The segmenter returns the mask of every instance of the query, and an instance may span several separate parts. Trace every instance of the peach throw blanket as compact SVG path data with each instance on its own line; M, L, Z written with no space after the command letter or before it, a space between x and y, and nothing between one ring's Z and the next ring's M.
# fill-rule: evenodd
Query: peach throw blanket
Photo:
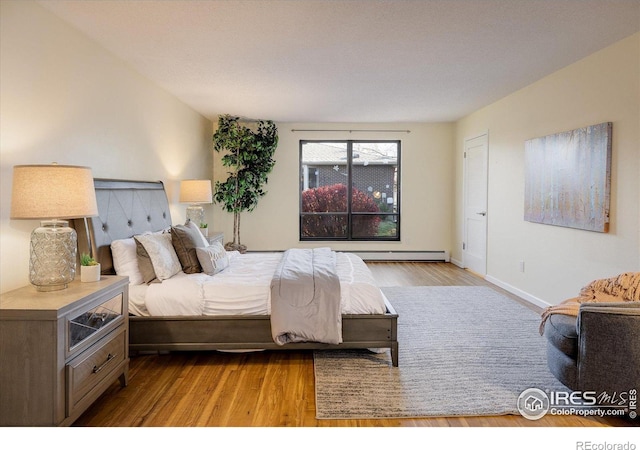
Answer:
M557 305L551 306L545 309L542 314L542 321L540 327L540 334L542 335L544 331L544 326L547 319L551 314L561 314L577 316L581 303L611 302L634 301L640 301L640 272L627 272L614 277L595 280L582 288L578 297L571 298L564 301Z

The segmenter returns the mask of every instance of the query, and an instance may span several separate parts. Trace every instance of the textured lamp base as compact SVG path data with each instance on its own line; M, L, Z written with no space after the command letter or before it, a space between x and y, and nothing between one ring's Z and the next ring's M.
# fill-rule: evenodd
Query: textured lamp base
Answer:
M31 238L30 267L30 281L38 291L51 291L65 289L74 280L76 270L77 236L75 230L68 227L68 221L50 220L41 222L41 226L32 231Z
M197 205L189 205L186 210L186 215L187 219L195 223L199 228L204 221L204 207Z

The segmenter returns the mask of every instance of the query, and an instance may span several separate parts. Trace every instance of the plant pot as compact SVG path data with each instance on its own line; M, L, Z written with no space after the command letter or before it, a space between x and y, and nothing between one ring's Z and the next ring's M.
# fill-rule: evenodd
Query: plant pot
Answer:
M204 237L208 237L208 228L200 228L200 230Z
M98 265L88 266L81 266L80 273L81 271L81 282L95 282L100 280L101 272L101 266L99 263Z
M229 242L224 245L225 250L230 251L237 251L242 254L244 254L247 250L247 246L243 244L239 244L231 242Z

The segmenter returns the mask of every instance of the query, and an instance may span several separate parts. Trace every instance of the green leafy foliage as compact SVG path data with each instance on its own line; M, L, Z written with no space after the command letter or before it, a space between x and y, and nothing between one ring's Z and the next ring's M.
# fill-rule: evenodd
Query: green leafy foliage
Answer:
M233 244L240 245L240 213L246 211L253 211L257 205L260 198L266 194L264 186L268 181L268 175L272 170L275 163L273 156L278 144L277 128L273 121L261 120L256 122L257 126L253 129L240 123L240 118L228 115L219 116L217 131L213 135L214 150L219 153L224 153L221 159L223 165L229 168L228 177L225 181L216 181L214 189L214 201L222 206L226 211L234 214L234 237Z
M84 253L83 253L80 258L80 262L82 266L93 266L98 265L98 262L88 254Z

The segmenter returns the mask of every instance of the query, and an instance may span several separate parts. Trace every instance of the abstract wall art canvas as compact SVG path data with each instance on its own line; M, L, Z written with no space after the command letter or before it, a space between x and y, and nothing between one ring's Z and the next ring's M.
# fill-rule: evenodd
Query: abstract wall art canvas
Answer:
M600 232L608 232L610 199L612 139L612 123L608 122L556 134L532 139L525 142L525 206L524 217L525 221Z

